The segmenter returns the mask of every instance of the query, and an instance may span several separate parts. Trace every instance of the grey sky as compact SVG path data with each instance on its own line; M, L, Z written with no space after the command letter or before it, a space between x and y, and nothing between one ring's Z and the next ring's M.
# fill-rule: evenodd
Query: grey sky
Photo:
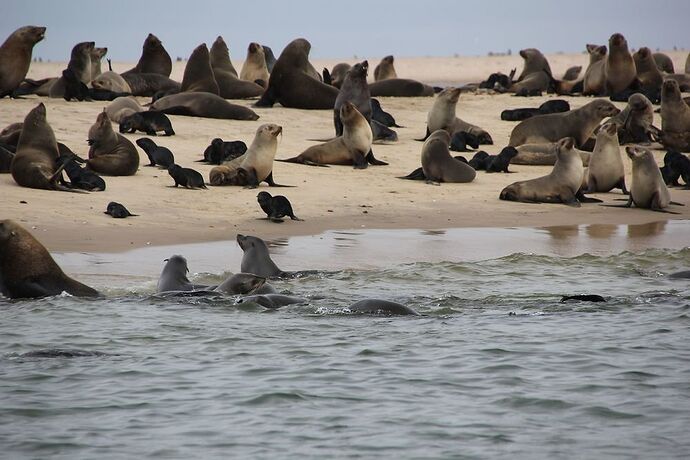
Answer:
M307 38L312 44L312 57L327 58L375 57L391 54L401 57L419 56L484 55L490 52L535 47L545 52L583 52L585 43L605 44L612 33L623 32L631 47L648 46L653 49L690 48L688 21L690 17L690 0L633 0L629 1L555 0L475 0L471 2L420 0L377 1L357 0L336 1L330 0L309 1L248 0L232 1L210 0L116 0L112 1L0 0L0 40L22 25L42 25L47 27L46 39L35 48L34 56L52 60L68 60L71 48L77 42L90 40L109 48L108 56L114 60L137 60L145 36L151 31L160 38L172 57L187 57L200 42L212 43L218 34L228 43L232 59L244 58L249 41L255 41L271 46L277 56L287 42L297 37Z

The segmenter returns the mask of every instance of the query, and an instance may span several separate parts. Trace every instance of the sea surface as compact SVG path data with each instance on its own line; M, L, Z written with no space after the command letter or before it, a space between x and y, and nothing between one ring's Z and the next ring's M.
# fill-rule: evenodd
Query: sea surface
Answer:
M577 226L542 229L480 229L329 232L323 235L270 242L275 262L285 270L317 269L317 273L273 283L279 291L307 298L304 304L271 310L219 296L173 299L152 295L164 258L176 253L187 256L195 283L218 283L231 271L238 271L241 254L234 241L136 250L120 254L54 254L65 271L101 290L106 297L95 300L62 296L17 302L0 299L0 458L42 458L61 459L324 458L535 459L609 458L686 459L690 449L690 280L668 278L670 273L690 269L690 225L684 220L636 226ZM363 298L386 298L415 308L422 316L356 315L347 306ZM608 302L561 302L561 295L599 294Z

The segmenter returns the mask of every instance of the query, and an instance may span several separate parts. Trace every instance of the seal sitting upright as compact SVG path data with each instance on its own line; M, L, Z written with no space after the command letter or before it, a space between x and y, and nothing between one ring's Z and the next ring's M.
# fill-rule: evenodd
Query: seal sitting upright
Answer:
M16 90L27 75L31 62L33 47L44 38L46 29L45 27L25 26L14 31L5 41L0 47L0 98L10 95Z
M98 116L96 121L89 130L88 141L90 148L87 163L88 168L101 174L116 176L125 176L134 175L137 171L140 159L136 148L128 139L114 131L105 109Z
M249 273L266 278L278 278L286 276L287 273L278 268L270 257L267 245L261 238L237 234L236 240L238 244L243 251L243 255L241 263L241 273Z

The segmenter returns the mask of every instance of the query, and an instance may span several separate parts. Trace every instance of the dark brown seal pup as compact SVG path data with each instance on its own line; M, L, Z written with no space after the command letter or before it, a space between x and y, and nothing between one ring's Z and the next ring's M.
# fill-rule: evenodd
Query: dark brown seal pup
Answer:
M14 31L0 46L0 98L10 95L17 89L28 73L32 57L32 53L34 46L44 38L46 29L45 27L30 26L24 26Z
M263 93L264 88L252 81L250 82L239 79L230 59L228 47L222 37L218 36L216 40L213 44L210 51L210 61L214 76L219 88L219 95L226 99L238 99L249 98L259 96Z
M133 216L139 216L131 213L125 206L120 203L112 201L108 203L106 210L104 213L109 215L114 218L125 218Z
M289 201L285 196L280 195L272 196L269 192L262 191L257 196L257 200L261 208L266 214L268 219L274 222L282 222L284 217L288 216L292 220L301 221L303 220L294 215L291 203Z
M240 74L240 79L245 81L254 82L261 82L264 87L268 85L269 75L263 48L260 44L253 42L248 45L247 55L242 67Z
M175 135L170 119L163 112L152 110L147 111L137 112L123 118L119 124L119 129L120 133L133 133L138 130L152 136L156 136L158 131L164 131L166 136L170 136Z
M59 153L54 133L47 121L45 104L41 103L28 113L25 118L17 146L16 153L11 164L11 174L18 185L25 187L52 190L65 190L57 182L62 176L61 169L57 167L56 163Z
M579 108L568 112L535 116L519 123L513 130L510 137L509 145L516 147L527 143L543 143L556 142L566 137L574 138L577 146L582 146L589 138L595 129L604 118L616 115L620 112L611 102L601 99L597 99Z
M277 101L285 107L307 109L333 109L338 93L338 89L320 81L309 74L311 65L307 59L312 45L305 39L299 38L287 45L276 62L270 76L268 86L261 98L256 104L257 107L272 107Z
M44 246L19 224L11 220L0 220L0 294L10 298L32 298L56 295L66 292L74 296L85 297L95 297L99 295L97 291L67 276L57 264Z
M566 112L570 110L570 106L567 101L559 99L555 99L544 102L537 108L521 108L505 110L501 112L501 120L510 121L521 121L536 115Z
M214 76L210 61L210 57L208 49L205 43L201 43L192 53L186 65L181 86L181 92L206 92L219 95L219 88Z
M156 100L150 107L151 110L157 110L167 114L220 119L249 120L256 120L260 117L255 112L247 107L230 103L221 97L215 94L203 92L184 92L182 93L169 95Z
M63 181L63 185L73 188L89 191L102 191L106 189L106 183L99 175L92 171L81 167L80 164L86 162L79 157L64 144L58 143L59 156L56 162L58 167L62 166L70 181L69 184Z
M374 68L374 77L375 81L379 81L389 79L397 78L397 74L394 67L394 56L388 55L383 58L378 65Z
M88 138L88 142L90 146L89 155L87 162L87 167L101 174L116 176L127 176L136 174L139 164L140 159L136 148L128 139L114 131L105 110L98 115L96 122L89 128Z
M163 46L162 42L154 35L150 33L145 40L142 49L142 54L136 66L128 71L124 72L126 74L137 73L141 74L146 73L158 74L169 78L172 68L172 61L169 55Z
M637 73L634 60L628 48L628 44L623 35L619 33L614 33L609 40L609 53L605 61L606 85L607 95L616 95L631 87L635 82Z
M168 172L175 182L174 187L180 186L191 189L205 189L207 188L204 182L203 176L196 170L189 168L184 168L176 164L173 164L168 167Z
M95 45L95 42L82 42L75 45L72 50L70 60L67 66L82 83L86 85L91 82L91 53ZM65 77L61 76L50 88L49 95L52 98L60 98L64 97L65 87Z
M209 146L204 150L203 159L196 161L219 165L225 161L230 161L244 154L247 149L247 145L242 141L224 141L220 138L214 138Z
M136 140L136 144L144 151L149 159L150 164L146 166L158 166L167 169L175 162L173 153L166 147L159 146L152 140L148 138L141 138Z
M672 149L683 152L690 152L690 108L687 103L683 100L678 83L674 80L669 79L664 81L661 94L661 107L660 111L662 122L662 130L660 142L668 149Z

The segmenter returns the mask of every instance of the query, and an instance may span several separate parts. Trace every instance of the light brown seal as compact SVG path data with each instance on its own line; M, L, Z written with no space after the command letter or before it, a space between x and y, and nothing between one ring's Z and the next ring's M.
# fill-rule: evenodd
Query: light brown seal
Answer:
M422 169L427 182L437 184L442 182L449 183L465 183L473 181L476 176L476 171L472 167L465 163L452 157L449 150L450 139L450 135L446 130L440 129L433 132L427 139L422 147L421 158Z
M208 49L205 43L201 43L192 53L186 65L181 86L181 92L206 92L218 95L220 91L210 64L210 57Z
M266 63L263 47L257 43L253 42L248 45L247 55L242 67L240 74L240 79L252 82L261 82L264 87L268 85L269 75L268 69Z
M662 122L661 142L666 148L673 149L683 152L690 152L690 108L687 103L683 100L678 83L674 80L670 79L663 82L661 96L661 107L660 111Z
M145 110L134 97L118 97L107 106L105 110L108 116L111 121L119 124L123 119L135 113L140 112Z
M68 67L80 81L86 85L90 83L91 79L91 53L95 44L94 42L81 42L73 47ZM63 98L65 90L65 79L61 76L54 82L50 88L49 95L52 98Z
M641 86L641 89L657 93L660 89L663 82L663 77L654 60L650 49L646 47L642 47L634 53L633 57L637 74L637 78Z
M134 145L126 138L112 129L111 123L105 110L99 114L95 123L91 127L88 134L89 152L89 159L85 162L88 168L100 174L115 176L125 176L134 175L137 171L140 160L138 152Z
M606 84L607 95L615 95L631 87L635 82L637 73L634 60L628 48L628 44L623 35L619 33L614 33L609 40L609 52L605 62Z
M166 77L170 76L172 69L172 61L159 38L150 33L143 43L142 54L136 66L123 73L149 73L158 74Z
M394 56L389 55L381 59L379 64L375 67L374 72L374 77L375 81L379 81L389 79L397 78L397 74L394 67Z
M602 126L597 135L596 142L585 176L586 192L608 192L615 188L620 188L624 194L628 193L626 188L624 167L620 152L620 147L617 134L617 124L609 122Z
M587 44L586 48L589 54L589 64L585 72L583 83L583 95L588 95L599 96L606 94L606 74L605 69L607 53L607 47L604 45L600 46L592 44Z
M218 95L205 92L184 92L182 93L169 95L156 100L150 107L151 110L157 110L167 114L220 119L251 120L256 120L260 117L254 111L244 106L230 103Z
M117 93L130 93L132 92L131 88L125 79L118 73L111 71L107 71L99 74L96 78L91 81L91 86L96 89L108 90Z
M559 140L556 151L557 159L553 169L548 175L529 180L516 182L504 188L498 197L502 200L526 202L562 203L577 207L581 206L577 196L583 182L584 170L580 156L574 148L575 144L573 139L569 137Z
M45 247L24 228L16 222L11 220L0 220L0 294L10 298L32 298L56 295L66 292L73 296L86 297L95 297L99 295L97 291L67 276L57 264Z
M509 145L515 147L529 143L541 143L556 142L566 137L574 138L577 146L582 146L589 138L599 124L604 118L616 115L620 112L611 102L601 99L597 99L579 108L567 112L534 116L519 123L513 130L510 137Z
M24 26L14 31L0 46L0 98L10 95L17 89L28 73L32 57L32 53L34 46L44 38L46 29L45 27L30 26Z
M101 66L101 61L103 57L107 54L108 48L106 47L94 47L92 50L90 55L91 65L90 77L89 81L92 81L102 73Z
M545 56L538 50L534 48L520 50L520 55L524 60L524 65L523 70L517 81L510 86L509 91L517 93L525 92L530 93L536 91L546 91L549 87L554 79L549 63Z
M433 104L427 115L427 129L425 139L433 132L440 129L446 130L451 136L456 132L460 131L469 133L475 136L480 144L493 144L493 141L489 133L480 127L464 121L456 116L456 107L461 92L461 88L449 87L440 92L435 99Z
M250 82L239 79L230 59L228 47L222 37L218 36L211 48L210 53L210 61L214 76L219 88L219 95L226 99L239 99L259 96L265 91L263 87L253 82Z
M632 162L632 182L629 199L625 207L630 207L634 204L638 208L650 209L654 211L669 212L664 210L671 204L678 204L671 201L670 194L665 184L659 168L651 152L638 146L628 146L625 151Z

